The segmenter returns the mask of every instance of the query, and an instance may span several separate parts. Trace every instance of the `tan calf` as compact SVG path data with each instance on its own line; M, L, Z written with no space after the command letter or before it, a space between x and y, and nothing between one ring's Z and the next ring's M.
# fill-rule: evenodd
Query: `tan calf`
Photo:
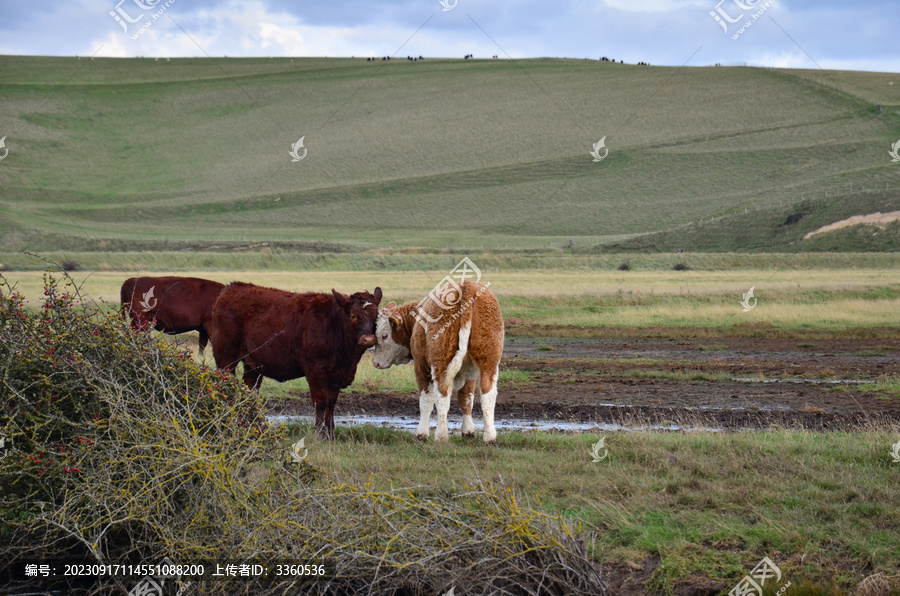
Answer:
M455 392L463 414L462 436L475 436L472 412L475 391L479 392L483 417L483 441L495 444L497 436L494 421L499 365L503 349L504 329L498 301L487 286L476 282L465 281L461 288L455 284L445 285L437 298L430 296L422 301L408 303L398 306L393 302L380 310L376 325L375 367L381 369L413 361L417 383L420 391L420 421L416 436L423 440L429 438L431 412L437 405L438 421L435 440L441 442L449 441L448 413L452 396Z

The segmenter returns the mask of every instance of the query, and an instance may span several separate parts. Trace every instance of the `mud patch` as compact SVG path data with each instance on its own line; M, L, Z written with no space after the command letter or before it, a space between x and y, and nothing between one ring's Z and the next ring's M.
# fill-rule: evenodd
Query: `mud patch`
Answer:
M805 342L784 338L718 338L710 351L704 339L695 341L653 338L568 339L546 338L514 338L507 341L502 368L529 371L529 383L501 385L495 413L498 424L509 421L508 429L557 430L563 432L597 432L610 429L657 430L721 429L728 430L782 428L820 430L841 430L900 424L900 396L858 389L861 382L900 372L900 342L894 339L848 339ZM341 393L335 415L355 424L365 420L403 428L415 428L419 414L418 395L414 392L384 392L376 393ZM308 394L296 393L292 399L269 400L270 414L314 416ZM459 433L458 406L451 404L451 432ZM476 430L480 430L480 408L475 400Z

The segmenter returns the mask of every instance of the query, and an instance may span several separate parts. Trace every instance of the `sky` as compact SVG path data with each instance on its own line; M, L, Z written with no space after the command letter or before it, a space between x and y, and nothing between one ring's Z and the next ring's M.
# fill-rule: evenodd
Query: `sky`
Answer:
M846 0L493 0L304 0L299 2L259 0L0 0L0 54L118 57L383 56L487 57L514 58L540 57L601 58L664 65L744 64L762 66L900 72L900 7L897 0L850 1Z

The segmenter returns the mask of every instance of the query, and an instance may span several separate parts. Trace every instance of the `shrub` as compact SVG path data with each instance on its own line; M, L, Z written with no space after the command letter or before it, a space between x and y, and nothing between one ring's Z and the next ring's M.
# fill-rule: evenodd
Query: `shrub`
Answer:
M680 263L676 263L673 267L673 270L678 271L684 271L689 269L689 268L686 264L679 262Z
M631 269L629 263L625 262L624 262L619 265L617 269L620 271L628 271Z
M9 448L0 469L0 581L19 590L48 587L39 580L9 582L16 564L32 559L96 563L159 563L166 557L178 564L225 562L300 563L327 562L328 578L303 585L303 593L431 594L455 587L464 592L538 594L603 594L606 590L585 546L560 519L521 505L511 490L501 485L477 486L458 496L421 496L409 491L379 492L366 485L336 481L305 462L291 463L283 427L267 425L260 398L233 378L194 363L188 352L167 341L129 329L114 308L83 305L71 279L62 284L47 276L43 306L35 313L0 275L0 433ZM279 594L299 589L295 580L204 581L203 594ZM139 579L105 577L80 588L90 593L129 592Z
M75 271L79 268L79 264L73 260L65 260L62 262L61 269L67 272L71 271Z

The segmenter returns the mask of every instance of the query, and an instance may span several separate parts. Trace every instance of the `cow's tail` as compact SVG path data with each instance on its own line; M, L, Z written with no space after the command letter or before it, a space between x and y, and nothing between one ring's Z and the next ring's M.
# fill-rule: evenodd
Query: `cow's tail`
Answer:
M447 376L448 382L452 382L461 369L468 351L469 340L471 333L473 313L475 306L474 296L469 296L464 290L462 299L460 303L461 310L459 318L458 348L456 353L447 368ZM469 289L465 285L464 289ZM471 304L468 302L471 298Z

